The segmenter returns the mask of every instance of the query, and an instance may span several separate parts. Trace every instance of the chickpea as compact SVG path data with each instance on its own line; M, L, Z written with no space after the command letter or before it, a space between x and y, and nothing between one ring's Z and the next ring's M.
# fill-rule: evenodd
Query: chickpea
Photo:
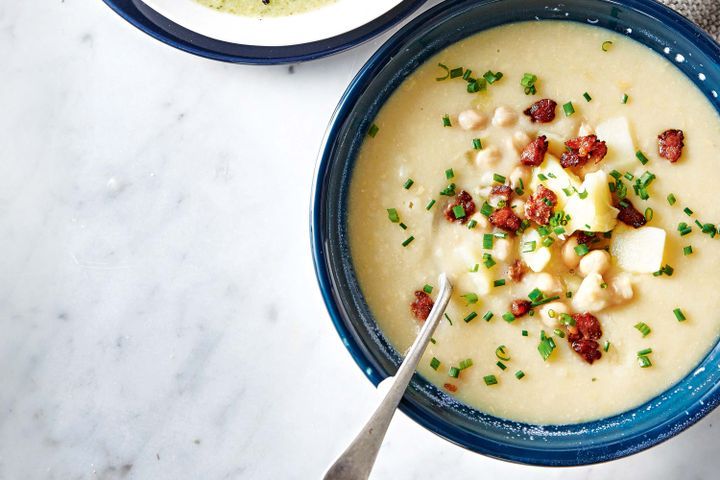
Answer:
M513 188L519 188L521 183L526 189L529 185L532 171L530 167L526 166L516 166L512 171L510 175L510 183Z
M633 298L634 294L631 276L627 274L620 274L609 282L614 296L615 303L622 303L630 300Z
M581 258L579 262L579 272L584 278L591 273L596 273L603 275L610 267L610 254L604 250L593 250Z
M510 108L505 106L501 106L496 109L491 123L495 126L504 127L509 127L513 125L517 122L518 117L516 113Z
M494 145L488 147L481 150L476 154L475 160L477 167L488 168L493 166L499 162L502 156L500 151L498 147Z
M565 264L569 269L573 269L577 268L580 262L580 258L576 253L575 249L578 245L577 239L573 236L568 239L564 244L562 248L562 258Z
M522 131L516 131L512 137L511 142L516 151L519 153L532 141L528 134Z
M525 218L525 202L519 199L513 199L510 205L513 211L518 217L522 219Z
M512 245L510 241L506 239L499 239L494 242L493 254L495 258L501 261L505 261L509 257Z
M539 314L544 324L551 328L556 328L561 325L560 316L562 314L569 314L569 309L563 302L552 302L540 307Z
M469 109L461 112L458 116L458 123L463 130L472 130L484 128L487 125L488 119L486 115L473 109Z
M559 278L547 272L543 272L536 275L535 279L535 286L545 294L553 294L560 293L564 290L561 282Z

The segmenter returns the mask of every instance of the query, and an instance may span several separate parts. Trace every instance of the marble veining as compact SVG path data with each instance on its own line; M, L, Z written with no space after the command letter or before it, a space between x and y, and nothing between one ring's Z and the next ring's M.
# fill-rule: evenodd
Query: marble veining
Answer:
M154 41L128 25L100 1L48 0L38 9L35 2L0 2L0 245L4 253L0 260L0 479L315 479L352 436L377 399L374 389L355 366L332 328L317 288L309 254L308 207L315 156L332 110L349 80L385 36L339 56L303 65L260 68L221 64L187 55ZM720 410L678 437L640 455L607 464L575 469L541 469L508 464L469 453L430 434L400 414L392 425L373 477L396 479L439 478L600 479L715 478L720 465L715 428Z

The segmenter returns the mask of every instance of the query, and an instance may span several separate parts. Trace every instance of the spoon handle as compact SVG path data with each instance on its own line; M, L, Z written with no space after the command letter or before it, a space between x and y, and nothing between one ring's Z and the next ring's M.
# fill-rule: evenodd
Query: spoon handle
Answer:
M450 299L452 291L452 286L444 273L439 276L440 291L433 307L418 336L409 350L392 381L391 387L370 419L349 446L337 459L324 476L324 480L364 480L368 478L389 425L397 407L411 379L433 333L440 321Z

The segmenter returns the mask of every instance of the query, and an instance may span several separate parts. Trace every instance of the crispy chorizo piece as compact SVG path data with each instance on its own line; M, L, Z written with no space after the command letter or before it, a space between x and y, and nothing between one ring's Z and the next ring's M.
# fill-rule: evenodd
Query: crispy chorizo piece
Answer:
M445 217L451 222L458 221L463 224L467 222L471 216L475 213L476 209L475 204L470 194L463 190L456 195L454 200L448 205L444 211ZM463 217L457 219L453 208L457 206L462 206L464 210L465 214Z
M635 228L638 228L646 224L646 219L644 215L636 209L630 201L626 198L618 203L615 207L619 209L617 219L624 223Z
M543 135L538 137L526 146L521 153L520 157L520 161L523 165L532 166L538 166L542 164L545 155L548 149L548 141L546 140L546 136Z
M512 314L516 317L522 317L530 311L531 307L531 302L527 300L523 299L518 299L512 301L510 309Z
M682 150L684 146L684 134L682 130L670 129L665 131L660 135L658 137L658 151L660 156L668 160L672 163L676 163L682 154Z
M457 390L457 386L453 384L449 383L446 383L443 385L445 389L451 392L456 392Z
M420 290L414 292L415 299L410 306L411 311L415 318L420 321L425 321L428 317L433 307L434 302L430 296L425 292Z
M557 104L556 102L550 99L543 99L534 103L522 113L530 117L531 121L535 123L548 123L555 119L555 111Z
M497 196L502 198L507 202L509 202L512 196L513 190L509 185L495 185L491 188L490 195L493 196Z
M508 232L513 233L517 232L521 225L521 220L514 212L510 206L506 206L497 210L490 215L489 220L491 224Z
M580 244L591 245L592 243L596 243L599 240L594 232L579 231L574 234L579 245Z
M564 143L569 150L563 153L560 162L563 168L567 168L583 166L589 161L599 162L607 155L607 147L605 142L598 140L597 135L588 135L570 139Z
M575 328L572 329L568 328L568 341L572 349L582 357L586 361L591 364L596 360L601 359L601 354L598 341L602 335L602 330L599 320L593 315L586 312L571 315L575 322Z
M555 193L541 184L533 195L531 195L525 205L525 213L526 217L540 225L547 225L553 213L554 206L557 205L557 197Z
M522 281L524 276L527 271L527 267L522 260L517 259L513 263L509 268L508 273L510 279L516 283Z

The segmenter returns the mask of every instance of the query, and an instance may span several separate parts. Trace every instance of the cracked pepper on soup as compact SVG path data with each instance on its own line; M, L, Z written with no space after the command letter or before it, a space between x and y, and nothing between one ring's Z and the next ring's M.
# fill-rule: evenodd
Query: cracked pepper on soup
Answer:
M438 274L446 271L454 285L453 297L419 366L419 372L449 395L494 416L538 424L575 423L614 415L646 402L689 374L717 341L720 328L720 243L717 189L720 184L720 123L717 113L701 93L671 62L631 39L600 28L575 23L544 21L503 26L472 36L440 52L409 76L380 110L359 153L350 187L349 228L352 258L363 294L385 336L401 352L409 348L433 305Z

